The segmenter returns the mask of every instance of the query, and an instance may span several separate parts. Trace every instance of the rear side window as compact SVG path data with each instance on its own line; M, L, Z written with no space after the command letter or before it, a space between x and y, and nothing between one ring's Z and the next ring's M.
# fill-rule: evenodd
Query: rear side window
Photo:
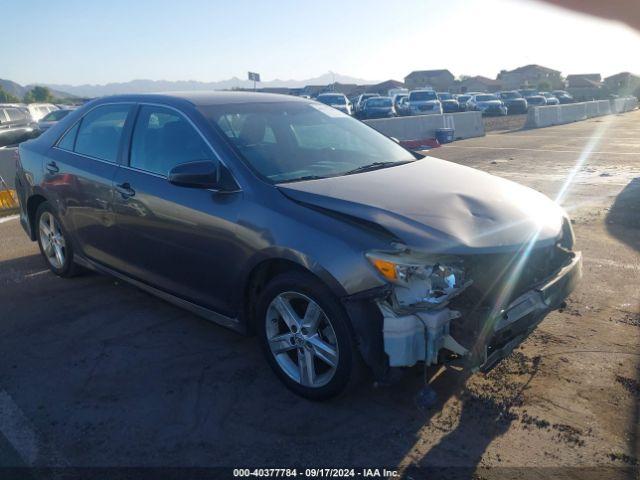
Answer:
M152 106L141 106L135 125L131 143L130 166L141 170L165 176L175 166L179 164L193 161L212 160L213 157L207 145L199 134L189 122L180 114L170 109Z
M73 151L78 130L80 123L78 122L61 138L57 145L59 148L70 151Z
M26 119L26 115L20 110L16 108L7 108L6 111L10 121L14 122L19 121L25 121Z
M91 111L81 120L75 143L74 151L78 153L99 159L115 163L117 159L118 150L126 118L132 105L120 105L107 105L95 108Z

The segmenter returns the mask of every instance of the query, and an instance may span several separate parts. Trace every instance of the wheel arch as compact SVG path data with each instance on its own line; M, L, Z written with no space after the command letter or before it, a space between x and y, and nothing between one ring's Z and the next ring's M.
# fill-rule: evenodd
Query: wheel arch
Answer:
M34 241L37 239L36 234L36 224L35 226L36 218L36 214L38 209L42 203L48 201L46 197L39 193L33 193L27 200L26 210L29 228L29 236L32 241Z
M282 273L296 271L311 274L328 287L331 292L338 298L343 298L348 294L336 278L320 265L303 254L285 251L276 252L262 252L250 265L244 272L241 291L242 295L239 299L241 320L246 326L247 333L253 334L255 330L253 323L255 319L255 301L258 295L271 279Z

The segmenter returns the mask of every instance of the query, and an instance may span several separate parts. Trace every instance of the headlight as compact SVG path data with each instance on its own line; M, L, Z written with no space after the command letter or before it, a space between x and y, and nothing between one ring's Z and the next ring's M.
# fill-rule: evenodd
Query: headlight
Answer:
M450 256L434 256L406 253L391 253L375 251L366 253L367 258L378 272L397 287L393 289L393 294L396 305L401 308L413 306L438 306L443 304L448 300L459 293L472 283L465 279L465 273L460 260Z

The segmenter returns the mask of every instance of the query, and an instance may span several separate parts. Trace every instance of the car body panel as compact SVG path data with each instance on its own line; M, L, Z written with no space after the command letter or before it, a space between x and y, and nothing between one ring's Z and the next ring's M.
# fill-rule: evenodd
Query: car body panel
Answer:
M420 251L453 253L490 252L518 248L536 235L538 241L554 242L561 230L561 209L544 195L510 181L467 167L430 157L412 163L357 175L310 181L280 186L284 193L298 201L341 212L376 223L392 232L411 249ZM384 191L402 191L402 195L383 195Z

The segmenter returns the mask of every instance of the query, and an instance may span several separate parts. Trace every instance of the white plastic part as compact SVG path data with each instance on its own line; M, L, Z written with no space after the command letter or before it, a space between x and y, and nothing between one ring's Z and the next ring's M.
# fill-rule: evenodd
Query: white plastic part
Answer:
M460 355L465 355L468 351L456 342L449 334L449 326L451 320L460 316L460 312L445 308L436 310L422 311L406 315L396 315L386 304L379 304L384 317L383 335L384 341L384 348L389 358L390 367L412 366L421 361L425 361L427 365L436 364L438 360L438 354L441 348L446 348Z

